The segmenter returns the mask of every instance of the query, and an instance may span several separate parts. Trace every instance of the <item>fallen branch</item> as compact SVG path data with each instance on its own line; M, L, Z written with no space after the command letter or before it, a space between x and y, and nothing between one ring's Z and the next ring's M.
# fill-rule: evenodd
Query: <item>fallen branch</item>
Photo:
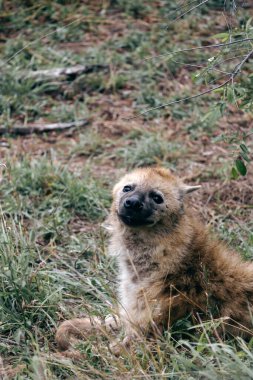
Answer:
M86 126L89 122L89 120L77 120L77 121L65 123L40 124L37 124L25 126L14 126L10 128L6 127L0 127L0 135L6 134L19 135L26 135L34 133L38 134L46 132L56 131L60 131L72 128L76 128Z
M75 77L83 74L86 73L94 72L95 71L108 69L108 65L93 65L87 66L82 65L78 65L74 66L65 68L56 68L44 70L31 71L22 74L27 79L31 79L33 78L39 80L43 80L58 79L64 77Z

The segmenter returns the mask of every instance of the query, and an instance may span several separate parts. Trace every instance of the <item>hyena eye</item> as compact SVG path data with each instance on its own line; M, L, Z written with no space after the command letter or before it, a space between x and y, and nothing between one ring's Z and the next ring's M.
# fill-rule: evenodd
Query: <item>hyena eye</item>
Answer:
M154 201L155 203L160 204L164 202L164 201L161 195L154 193L153 194L152 192L151 197Z
M132 190L132 187L130 185L126 185L125 187L124 185L123 192L128 192Z

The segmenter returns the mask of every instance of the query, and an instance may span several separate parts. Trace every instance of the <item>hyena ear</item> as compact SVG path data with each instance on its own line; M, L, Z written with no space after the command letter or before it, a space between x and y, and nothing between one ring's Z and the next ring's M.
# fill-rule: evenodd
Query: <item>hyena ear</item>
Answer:
M184 184L181 188L180 190L182 191L183 195L185 195L192 192L197 190L201 188L200 184L199 186L192 186L186 185Z

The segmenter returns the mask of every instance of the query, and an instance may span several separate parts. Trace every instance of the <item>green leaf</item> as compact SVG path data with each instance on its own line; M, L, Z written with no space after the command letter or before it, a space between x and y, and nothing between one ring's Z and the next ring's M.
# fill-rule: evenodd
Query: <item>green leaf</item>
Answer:
M249 150L245 144L240 144L240 146L241 150L247 154L248 152L249 154Z
M237 158L235 162L236 166L236 167L238 171L241 175L245 176L247 172L247 169L243 161L239 158L238 159Z
M233 179L237 179L239 176L239 174L235 167L232 167L231 174L231 178Z
M227 101L230 103L234 103L235 98L233 89L230 87L228 87L227 92Z
M217 105L219 105L219 107L221 115L223 115L225 110L227 106L225 102L221 102Z
M251 29L251 26L252 18L253 17L249 18L246 24L245 29L247 32Z
M241 152L241 155L245 161L249 163L250 162L250 158L248 157L247 153L243 152Z
M219 33L214 35L213 34L212 38L220 38L222 42L224 42L228 40L229 38L229 33Z

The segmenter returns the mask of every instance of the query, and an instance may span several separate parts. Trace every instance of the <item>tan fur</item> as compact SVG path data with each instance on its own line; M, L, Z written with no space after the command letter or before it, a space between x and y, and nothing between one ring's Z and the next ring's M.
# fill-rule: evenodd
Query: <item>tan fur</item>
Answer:
M227 332L237 335L246 336L252 336L252 320L251 316L253 299L253 263L243 262L237 253L230 250L222 243L216 240L191 210L183 207L183 200L187 193L196 190L198 187L188 187L179 179L163 168L142 168L128 174L113 188L113 201L109 218L110 228L112 234L109 249L110 254L117 257L119 269L119 316L128 338L141 332L146 334L161 331L164 327L168 328L174 321L190 313L197 316L198 320L209 318L223 318L222 329ZM153 190L158 190L163 194L165 201L163 208L156 211L154 225L150 226L131 227L124 224L118 217L118 210L123 187L133 183L144 193ZM75 334L73 328L68 328L70 322L66 321L59 330L56 337L61 347L61 335L68 336L61 348L66 348L70 335ZM80 331L80 323L73 319L75 327ZM83 326L84 330L89 330L91 325Z
M66 350L74 343L78 340L82 339L83 340L87 338L91 334L98 331L105 335L114 332L118 330L120 326L120 322L117 316L108 316L104 321L97 317L89 318L76 318L69 320L64 321L59 327L56 333L56 340L58 347L62 350Z

